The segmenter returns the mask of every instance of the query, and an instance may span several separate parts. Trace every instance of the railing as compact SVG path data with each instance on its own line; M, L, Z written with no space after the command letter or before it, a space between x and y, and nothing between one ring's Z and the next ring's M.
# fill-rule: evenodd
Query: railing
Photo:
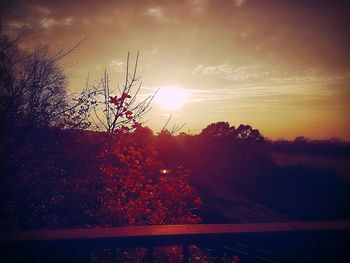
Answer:
M317 241L324 240L331 243L336 240L338 245L332 255L341 258L349 255L348 249L350 238L350 221L333 221L329 222L300 222L278 223L240 224L214 224L180 225L138 226L92 229L74 229L0 232L0 242L2 253L18 253L22 251L48 251L55 248L66 248L79 250L129 248L143 247L148 249L148 262L153 262L153 247L181 245L183 249L183 262L188 262L190 256L189 245L194 245L204 248L211 248L215 250L214 257L216 262L221 262L225 250L234 253L246 254L248 263L259 261L259 253L264 252L266 248L272 250L276 249L280 252L283 245L282 254L287 251L296 250L298 246L305 249L306 242L312 249ZM321 252L315 251L304 251L303 255L307 257ZM324 257L324 243L321 248ZM237 244L241 244L241 248L237 248ZM242 251L242 243L246 251ZM276 262L271 259L267 262ZM260 255L260 259L265 258Z

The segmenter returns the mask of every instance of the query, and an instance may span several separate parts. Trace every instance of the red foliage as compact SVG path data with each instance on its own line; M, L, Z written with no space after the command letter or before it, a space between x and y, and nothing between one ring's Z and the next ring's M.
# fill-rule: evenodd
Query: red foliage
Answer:
M168 173L160 173L164 166L158 157L158 153L150 137L145 136L145 128L138 128L136 132L123 134L118 141L116 140L110 144L110 149L101 156L103 160L114 160L103 164L101 167L102 178L105 189L103 196L104 212L106 213L105 217L113 217L118 225L172 224L185 223L199 223L201 219L190 211L201 204L200 198L196 194L194 189L189 185L188 180L190 172L182 166Z
M117 96L112 97L111 95L110 98L109 102L113 104L118 104L118 100Z
M123 118L123 115L128 121L133 120L133 125L128 129L132 129L137 127L139 127L135 125L135 117L133 112L128 109L128 108L130 104L126 101L132 97L128 94L124 92L119 98L116 96L110 96L109 99L109 103L112 104L113 114L115 114L116 118ZM116 129L112 131L116 132L118 130ZM126 126L124 124L124 132Z

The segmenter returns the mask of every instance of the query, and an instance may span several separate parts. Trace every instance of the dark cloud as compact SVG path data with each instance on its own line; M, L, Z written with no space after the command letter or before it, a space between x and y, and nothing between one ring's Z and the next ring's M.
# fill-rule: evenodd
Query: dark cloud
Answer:
M27 24L33 25L44 22L43 27L50 28L50 33L43 34L41 41L52 41L51 37L54 35L61 40L65 38L71 40L73 36L89 37L96 47L96 41L100 41L103 47L102 38L110 42L115 42L109 38L114 35L132 48L137 46L137 40L141 49L148 45L162 45L167 52L179 52L184 49L186 45L193 45L185 48L193 52L192 56L200 57L200 53L205 53L209 60L214 59L210 57L211 50L215 50L220 57L220 50L228 56L234 59L242 53L248 62L250 57L258 58L268 63L272 63L294 67L307 66L327 68L331 70L347 70L350 66L350 59L347 51L349 44L350 10L345 1L320 0L316 1L288 0L229 0L145 1L82 0L76 1L67 0L57 1L31 0L15 0L8 3L5 21L10 31ZM236 54L228 51L235 50Z

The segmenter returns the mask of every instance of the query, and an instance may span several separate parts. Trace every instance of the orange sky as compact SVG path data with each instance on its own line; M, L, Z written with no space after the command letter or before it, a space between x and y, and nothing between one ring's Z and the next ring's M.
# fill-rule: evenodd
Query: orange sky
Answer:
M126 57L128 50L135 54L138 49L141 53L139 70L142 77L143 87L142 94L148 94L161 87L176 86L188 90L189 99L185 106L174 112L170 125L186 123L182 131L195 133L212 122L224 120L236 126L242 123L251 125L270 138L292 138L302 135L312 138L329 138L335 136L350 140L349 106L350 90L349 27L350 10L343 1L285 0L230 0L146 1L78 0L72 1L16 0L9 1L5 16L6 31L11 34L26 25L37 25L42 22L40 31L20 43L22 47L29 48L39 44L50 44L52 48L57 50L71 47L81 39L87 38L76 51L64 59L65 72L71 76L69 90L73 92L83 90L88 73L92 82L101 78L106 67L115 83L123 83ZM148 116L148 125L157 132L164 124L169 112L154 105Z

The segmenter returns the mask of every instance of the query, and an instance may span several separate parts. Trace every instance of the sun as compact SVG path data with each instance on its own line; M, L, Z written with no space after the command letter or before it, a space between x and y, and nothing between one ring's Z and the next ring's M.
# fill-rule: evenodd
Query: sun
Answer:
M166 110L177 110L181 108L187 101L188 97L188 94L185 89L180 88L176 87L163 87L158 90L158 91L155 97L155 102L162 108Z

